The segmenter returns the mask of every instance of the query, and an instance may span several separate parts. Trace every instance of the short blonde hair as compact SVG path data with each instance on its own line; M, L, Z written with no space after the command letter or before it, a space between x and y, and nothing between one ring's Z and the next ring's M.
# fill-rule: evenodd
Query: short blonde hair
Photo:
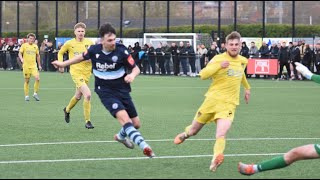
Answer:
M240 33L236 32L238 31L234 31L230 33L226 38L226 42L228 42L228 40L232 40L237 39L240 41L241 37Z
M33 33L29 33L27 36L28 39L30 36L35 38L36 40L36 35Z
M76 28L81 28L86 29L86 25L84 23L80 22L78 23L74 26L74 30L78 29Z

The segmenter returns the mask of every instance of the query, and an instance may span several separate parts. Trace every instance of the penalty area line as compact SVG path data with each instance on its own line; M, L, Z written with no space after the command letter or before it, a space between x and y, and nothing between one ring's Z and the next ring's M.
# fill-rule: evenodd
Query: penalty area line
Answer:
M170 159L189 158L197 158L208 157L212 157L212 155L186 155L184 156L157 156L152 158L146 157L126 157L106 158L94 158L74 159L68 159L48 160L30 160L10 161L0 161L0 164L13 164L32 163L49 163L66 162L95 161L112 161L131 160L137 160L164 159ZM237 157L256 156L271 156L282 155L285 153L266 153L264 154L226 154L223 156L228 157Z

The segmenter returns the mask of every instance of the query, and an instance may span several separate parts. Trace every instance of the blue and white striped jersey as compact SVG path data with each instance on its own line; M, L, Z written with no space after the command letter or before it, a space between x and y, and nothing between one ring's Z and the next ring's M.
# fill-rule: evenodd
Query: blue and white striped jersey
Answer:
M102 44L98 44L96 45L91 45L88 51L83 53L84 60L88 60L91 59L92 65L92 71L95 77L95 88L106 90L113 90L123 92L130 92L131 90L130 83L125 83L124 78L127 74L127 70L132 70L136 66L134 59L133 59L125 46L121 44L116 44L116 48L111 52L104 52L103 49Z

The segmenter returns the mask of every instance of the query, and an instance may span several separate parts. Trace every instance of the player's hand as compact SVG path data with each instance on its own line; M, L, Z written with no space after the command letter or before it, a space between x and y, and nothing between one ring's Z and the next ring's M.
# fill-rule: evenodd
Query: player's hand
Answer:
M134 78L135 80L135 76L131 74L128 74L127 77L126 75L124 79L126 83L130 83L133 82Z
M58 68L58 69L60 73L64 73L64 68L60 68L62 67Z
M246 104L248 104L250 99L250 92L251 94L250 89L246 90L245 91L245 98Z
M24 60L22 59L20 59L22 65L24 62Z
M42 66L40 65L39 67L38 65L39 71L42 71Z
M298 62L295 62L296 68L297 71L301 73L304 77L310 80L313 74L307 67L302 64Z
M222 68L226 68L230 65L229 61L223 61L222 63L221 61L221 66Z
M51 63L55 68L59 68L57 67L62 68L63 66L63 62L61 62L57 60L56 60Z

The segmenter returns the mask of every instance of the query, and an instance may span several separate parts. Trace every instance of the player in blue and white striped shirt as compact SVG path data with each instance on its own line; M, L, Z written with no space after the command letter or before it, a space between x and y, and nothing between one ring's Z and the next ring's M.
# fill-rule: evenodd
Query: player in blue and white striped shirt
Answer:
M52 64L59 67L63 67L83 61L91 59L92 67L92 71L95 77L95 91L103 104L109 111L119 122L122 126L121 130L114 137L114 139L122 143L129 148L134 148L133 142L141 148L146 156L151 157L155 156L150 146L145 141L141 134L137 129L139 128L141 123L136 110L134 104L130 95L131 89L130 83L134 80L136 76L140 74L140 70L136 65L128 50L124 45L116 43L116 30L108 23L102 25L99 30L99 34L101 38L101 44L91 46L86 52L71 59L63 62L54 61ZM129 139L125 138L128 136Z

